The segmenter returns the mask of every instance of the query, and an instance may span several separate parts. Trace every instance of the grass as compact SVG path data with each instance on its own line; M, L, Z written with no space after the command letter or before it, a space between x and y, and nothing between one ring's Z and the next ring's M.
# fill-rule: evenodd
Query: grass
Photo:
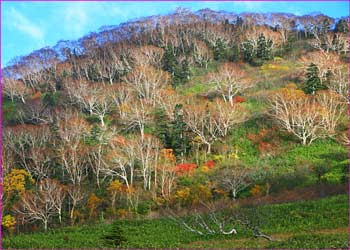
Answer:
M338 195L314 201L304 201L274 205L265 205L257 208L256 213L262 215L259 220L261 231L275 238L277 242L270 242L263 239L255 239L246 232L238 227L238 234L234 236L213 236L201 237L183 229L168 219L138 220L121 220L120 223L127 241L123 248L164 248L175 247L190 248L221 247L232 248L236 247L249 248L263 247L272 248L290 248L294 247L303 248L312 248L316 247L329 248L334 247L338 248L347 247L347 241L346 228L348 224L348 202L347 195ZM111 225L102 223L91 226L69 227L51 231L47 233L39 233L25 234L3 238L3 248L101 248L106 247L105 242L100 239L111 229ZM242 211L249 212L251 208L242 208Z

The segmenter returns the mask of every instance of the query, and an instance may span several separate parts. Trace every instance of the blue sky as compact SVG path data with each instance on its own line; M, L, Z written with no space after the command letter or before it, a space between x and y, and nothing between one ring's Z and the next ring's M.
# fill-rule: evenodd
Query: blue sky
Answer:
M90 32L97 31L100 26L107 25L115 25L127 21L131 19L145 16L170 13L178 7L182 7L189 8L194 11L205 8L210 8L214 10L224 10L237 13L248 11L253 12L290 12L298 15L307 14L313 12L320 12L333 17L348 16L349 2L249 2L244 2L2 2L1 24L2 38L2 49L1 54L2 66L5 66L14 57L28 54L34 50L47 46L53 46L60 40L74 40L79 38Z

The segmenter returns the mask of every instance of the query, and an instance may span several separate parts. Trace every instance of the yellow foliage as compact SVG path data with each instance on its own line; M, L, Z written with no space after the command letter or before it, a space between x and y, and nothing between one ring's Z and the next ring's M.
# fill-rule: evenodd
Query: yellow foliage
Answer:
M98 206L102 203L102 200L99 198L94 194L92 194L89 198L87 202L87 206L89 210L89 217L96 216L96 214Z
M289 67L287 65L271 64L263 64L265 65L261 66L262 70L266 71L269 70L289 70Z
M109 186L108 185L107 191L111 194L118 193L116 192L121 192L122 190L122 188L123 184L118 180L114 180L114 182L113 180Z
M213 160L216 161L220 161L224 159L224 156L222 155L213 155Z
M17 192L21 192L25 191L25 187L26 181L27 180L32 183L34 183L34 181L31 176L26 170L20 169L12 169L10 173L4 177L3 184L3 188L4 192L11 192L15 191Z
M129 214L128 210L124 209L119 209L118 208L117 213L118 218L127 218Z
M201 144L202 143L202 139L198 136L196 136L195 138L194 136L192 143L195 144Z
M208 186L200 185L198 185L198 193L201 199L204 200L208 200L212 198L212 195L210 189L209 190Z
M186 187L185 188L178 190L175 195L176 197L177 198L183 201L185 201L189 198L190 194L190 188Z
M200 168L201 172L206 173L208 173L210 170L208 166L203 166Z
M296 89L296 85L292 83L290 84L289 84L284 88L280 88L282 89L277 90L277 94L278 93L284 97L282 98L286 101L290 101L302 98L306 98L306 95L302 90Z
M11 232L12 231L13 231L16 224L16 221L14 217L10 215L5 215L2 220L2 226L6 229Z
M232 153L228 155L229 160L230 159L234 159L238 160L239 158L239 157L236 153Z
M173 152L173 149L169 149L165 148L161 150L161 154L163 158L172 162L175 162L176 160L175 156Z
M283 60L281 57L277 57L277 56L272 59L276 62L284 61Z

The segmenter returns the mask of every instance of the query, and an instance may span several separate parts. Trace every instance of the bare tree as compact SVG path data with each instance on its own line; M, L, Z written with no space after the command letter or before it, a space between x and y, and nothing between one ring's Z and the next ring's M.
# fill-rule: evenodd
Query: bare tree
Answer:
M220 176L218 181L218 185L221 186L228 191L230 191L233 199L236 199L238 194L239 193L250 185L251 182L249 178L250 174L250 170L244 167L240 166L237 166L233 165L235 166L230 166L223 169Z
M216 141L226 136L228 132L234 125L245 121L248 113L237 104L232 107L227 103L222 103L217 100L214 102L210 102L203 104L196 104L187 105L184 109L184 119L186 124L192 132L200 138L201 142L207 145L207 153L211 153L211 145Z
M53 158L53 152L49 147L49 143L51 139L50 132L48 126L44 125L39 125L35 126L31 125L18 125L20 126L11 127L4 129L3 136L4 143L8 148L16 159L18 159L19 164L23 166L31 175L36 177L39 180L48 177L50 172L50 164Z
M247 121L246 120L248 116L248 112L238 103L234 104L234 106L231 106L230 104L220 100L216 99L214 102L209 105L210 111L212 115L213 119L217 132L220 136L221 137L226 137L230 129L234 127L234 125L239 124L245 121Z
M75 208L82 202L86 195L83 192L81 188L81 186L75 185L70 185L67 190L69 196L72 202L71 208L70 211L70 218L73 225L74 223L74 216Z
M41 221L44 225L44 230L47 231L49 221L52 216L58 214L61 222L61 215L62 207L65 195L63 187L56 181L52 180L46 179L39 183L38 190L34 191L26 191L21 194L19 202L15 208L15 212L21 216L29 222L37 221Z
M253 86L252 82L248 78L245 72L236 65L232 63L226 63L219 67L218 73L214 73L209 76L211 82L215 83L215 88L222 96L225 102L229 102L232 107L234 104L233 97L239 93Z
M3 80L2 88L4 95L8 97L12 102L16 99L19 99L24 104L26 103L26 99L30 94L31 96L32 92L30 88L26 87L23 83L23 82L16 80L12 78L8 78L4 77Z
M128 106L124 107L125 109L125 116L123 120L128 130L134 129L138 129L140 132L141 138L144 138L145 131L145 127L149 122L153 120L153 113L152 115L153 108L148 104L143 101L143 99L137 99L132 102L129 103Z
M64 186L57 181L55 180L49 179L45 179L40 182L40 183L39 187L41 192L45 195L47 202L51 203L57 211L59 218L60 223L62 223L62 213L63 203L65 199L66 195L66 191Z
M272 113L271 114L283 128L290 132L300 139L303 145L312 143L315 139L333 136L335 127L342 113L342 106L335 94L327 94L324 92L320 94L315 98L311 96L307 96L300 90L298 90L293 87L283 88L274 95L271 100Z
M87 157L88 155L87 148L84 144L84 139L86 135L86 131L89 130L89 126L86 121L82 119L77 116L67 118L61 122L58 132L60 139L61 143L58 148L58 155L59 161L72 184L79 186L83 178L86 174L87 166Z
M102 165L101 171L105 177L109 177L113 178L115 176L119 178L124 182L128 189L132 188L134 180L135 174L135 162L136 158L135 154L135 150L132 143L131 143L125 138L117 135L109 142L110 148L107 153L106 158L106 164Z
M96 115L99 119L102 126L105 126L104 117L112 111L114 100L114 88L108 88L104 85L100 86L101 85L92 84L82 81L75 81L77 82L70 83L65 85L66 88L71 101L81 107L81 109L87 111L91 115Z
M119 118L124 119L126 118L128 112L129 106L128 106L134 98L132 89L126 84L118 84L117 86L116 84L114 91L111 92L114 103L116 106L117 111L119 115Z
M336 128L339 123L339 120L343 117L345 109L345 106L341 99L340 94L339 96L336 92L328 91L321 91L317 93L316 97L316 101L320 107L320 111L322 118L324 129L326 131L327 131L329 137L335 136L336 132Z
M140 66L152 66L159 69L161 67L164 51L162 48L159 48L151 45L147 45L132 50L132 58L134 59L135 65Z
M158 160L160 151L160 143L158 139L150 135L145 135L144 138L140 137L135 139L131 142L135 150L135 160L139 161L141 166L141 170L140 170L144 185L143 186L145 190L150 190L152 185L152 175L157 175L155 171L157 171Z
M154 68L150 66L142 66L136 68L130 73L125 77L125 81L132 87L137 94L139 98L141 98L146 103L154 107L157 103L158 96L161 90L166 87L169 82L169 74L163 71Z
M203 66L207 69L209 63L211 62L212 58L212 53L210 49L204 42L197 39L193 41L194 49L194 55L193 53L194 60L199 66L203 67Z

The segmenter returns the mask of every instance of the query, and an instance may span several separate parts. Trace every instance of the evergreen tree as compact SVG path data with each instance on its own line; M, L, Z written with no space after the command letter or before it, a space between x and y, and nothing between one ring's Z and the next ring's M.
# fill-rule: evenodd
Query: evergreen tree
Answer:
M182 61L178 68L177 72L176 73L178 79L181 80L182 83L185 83L189 81L191 73L190 74L190 69L188 60L186 57L186 59Z
M216 43L214 47L214 60L216 60L217 61L226 59L227 55L227 50L226 46L222 40L223 39L217 39Z
M257 58L262 59L264 59L266 55L266 40L264 35L262 34L261 34L258 39L257 46Z
M307 94L314 94L317 92L315 91L326 89L326 88L321 82L321 80L319 76L319 70L316 64L312 63L308 67L306 75L306 80L303 85L302 88L303 91Z
M235 23L237 27L241 27L243 24L243 18L238 16L237 17Z
M163 144L165 148L172 148L171 128L167 119L164 109L160 108L155 111L155 134L160 140Z
M169 46L165 48L165 51L163 57L163 68L164 70L169 72L170 73L174 76L174 74L176 70L177 62L174 49L172 46Z
M183 116L182 105L180 104L176 104L174 112L174 119L171 124L172 128L172 144L171 148L173 148L174 152L175 155L182 158L187 155L190 149L190 140L188 136L186 134L186 125L184 121Z
M234 46L233 44L232 51L232 61L235 62L239 61L240 57L240 55L239 46L235 44Z
M348 23L346 19L341 19L335 24L335 28L334 30L335 32L348 33L349 31Z
M241 50L243 54L243 58L245 62L252 62L252 61L255 56L254 46L250 40L246 40L248 41L244 41L241 46Z
M111 228L104 236L103 234L102 239L106 244L107 245L113 247L120 247L127 241L124 235L124 233L121 226L120 226L118 221L114 221Z
M267 60L271 59L272 55L272 45L273 43L271 39L266 39L264 35L262 34L261 34L258 39L257 54L257 58L258 58L262 60Z
M186 133L186 125L183 119L182 109L182 105L176 103L174 111L174 119L169 122L167 118L163 109L158 109L155 113L155 132L156 136L160 139L163 144L165 148L172 148L176 157L184 157L190 149L190 140Z

